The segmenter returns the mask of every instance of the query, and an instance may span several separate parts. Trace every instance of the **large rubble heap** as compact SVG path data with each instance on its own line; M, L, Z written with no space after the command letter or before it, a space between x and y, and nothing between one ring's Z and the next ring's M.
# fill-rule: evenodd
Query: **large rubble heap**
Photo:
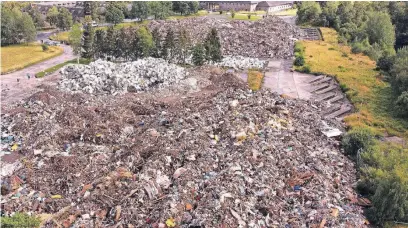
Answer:
M61 70L62 75L62 79L59 86L60 89L68 91L81 91L87 93L96 93L113 94L148 90L152 87L165 87L178 82L186 77L186 71L181 67L169 63L163 59L151 58L150 57L132 62L116 63L100 60L95 61L88 65L68 65Z
M239 55L247 57L266 58L281 58L288 59L293 56L293 48L295 40L301 37L302 32L295 26L289 24L277 17L272 16L262 20L254 22L250 21L234 20L226 20L207 17L196 17L179 20L151 21L148 26L151 31L155 28L158 28L160 33L164 36L169 28L177 32L181 29L186 29L191 38L193 43L202 42L212 27L216 28L221 38L222 51L223 55Z
M232 74L214 75L209 78L212 83L200 91L183 96L152 97L147 93L132 93L119 96L91 96L83 93L71 94L48 88L34 95L23 104L5 111L2 129L8 129L8 136L22 139L17 150L26 156L19 169L12 175L2 179L2 213L7 214L17 211L27 211L37 214L54 214L48 221L48 226L99 227L103 226L128 227L236 227L240 226L257 227L324 227L362 227L364 222L361 209L357 204L358 200L352 188L356 180L353 164L339 150L337 141L324 135L321 131L324 126L319 103L285 99L265 89L255 93L250 91Z

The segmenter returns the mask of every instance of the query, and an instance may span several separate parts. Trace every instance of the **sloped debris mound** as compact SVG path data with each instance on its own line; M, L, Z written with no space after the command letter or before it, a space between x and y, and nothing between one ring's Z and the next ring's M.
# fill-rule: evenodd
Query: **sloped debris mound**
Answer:
M95 61L88 65L68 65L61 70L62 75L62 79L59 85L59 88L66 91L79 91L92 94L120 94L128 92L133 92L149 90L150 88L165 87L178 82L186 77L186 71L181 67L169 63L163 59L153 58L150 57L132 62L116 63L100 60Z
M272 16L255 22L251 21L235 20L226 20L213 18L205 16L203 17L196 17L177 20L159 20L151 21L148 26L151 32L156 28L158 28L163 37L169 28L176 32L185 29L189 35L193 43L203 42L211 28L216 28L219 34L222 48L222 55L237 55L256 58L277 58L290 59L293 55L293 48L295 40L302 36L302 31L295 26L287 23L277 17Z
M319 103L285 99L267 90L261 90L256 93L250 92L232 73L211 77L213 84L202 90L183 97L151 97L133 93L117 96L95 96L66 93L49 88L19 107L24 110L12 115L4 114L3 128L10 130L9 134L23 139L17 151L26 155L21 168L12 175L2 179L2 213L7 214L17 211L27 211L36 214L53 214L44 226L85 227L174 227L236 227L240 226L257 227L301 227L307 224L311 227L325 226L330 227L363 227L364 219L352 187L356 179L353 164L339 150L338 142L321 134L322 120Z

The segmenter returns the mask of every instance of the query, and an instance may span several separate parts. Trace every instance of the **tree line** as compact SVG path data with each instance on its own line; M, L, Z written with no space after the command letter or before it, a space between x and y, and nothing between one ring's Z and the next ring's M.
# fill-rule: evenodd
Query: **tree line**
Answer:
M134 60L147 57L162 58L175 63L184 64L191 60L196 65L201 65L208 61L217 62L222 60L221 45L218 33L215 28L211 29L202 43L198 43L194 45L189 35L185 29L180 29L177 33L169 28L166 32L166 36L162 36L157 27L151 31L146 26L134 27L124 27L120 29L115 29L112 25L106 30L99 29L95 30L90 24L85 25L82 33L80 24L75 24L70 33L70 42L73 47L74 52L85 58L116 60L120 59L125 61Z

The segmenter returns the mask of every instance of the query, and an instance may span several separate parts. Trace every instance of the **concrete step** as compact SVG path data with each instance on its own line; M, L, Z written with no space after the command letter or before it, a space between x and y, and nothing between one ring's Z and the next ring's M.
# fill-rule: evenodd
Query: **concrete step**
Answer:
M336 93L332 92L328 93L327 93L320 96L315 99L317 101L322 101L330 99L334 97L335 97Z
M329 87L331 85L328 83L322 83L324 84L320 84L314 87L313 88L311 92L313 92L325 89Z
M306 83L312 83L322 79L326 77L324 75L320 75L318 76L317 76L311 80Z
M344 97L344 96L340 94L341 95L338 95L334 97L327 101L333 104L334 103L343 99Z
M336 89L337 87L336 85L332 85L322 90L317 91L316 94L323 94L331 91Z
M334 112L326 116L326 118L334 118L342 115L350 111L351 111L351 107L347 106L343 107L341 109Z
M312 83L310 83L314 85L321 84L322 83L331 81L333 79L330 77L324 77L326 78L322 78L321 80L316 81Z
M338 104L335 105L330 107L326 110L325 109L324 113L326 116L331 114L341 109L342 107L342 105Z

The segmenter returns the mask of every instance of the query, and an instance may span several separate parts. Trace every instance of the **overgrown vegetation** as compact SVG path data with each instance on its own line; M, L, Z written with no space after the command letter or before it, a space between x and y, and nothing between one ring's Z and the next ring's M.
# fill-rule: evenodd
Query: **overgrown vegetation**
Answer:
M387 221L408 222L408 198L407 194L408 182L408 149L396 143L383 141L380 137L395 136L400 137L403 141L408 141L408 121L397 116L394 106L395 96L392 86L383 80L376 68L376 63L368 57L362 54L354 54L351 47L339 44L338 39L338 34L334 29L326 28L320 28L325 41L305 41L299 42L304 48L305 65L310 66L311 73L318 73L330 75L336 77L346 94L356 108L356 112L343 119L351 130L344 138L342 143L345 153L356 159L361 175L359 190L370 198L373 206L367 212L367 216L373 223L382 224ZM392 61L391 67L387 61L382 60L390 69L404 69L392 67L399 61ZM399 58L404 59L405 54L401 52ZM405 97L399 102L404 104ZM300 71L304 67L295 67ZM330 48L330 55L326 53Z
M0 221L1 227L6 228L18 228L22 227L27 228L34 228L39 227L39 226L41 222L40 218L33 216L29 216L28 214L24 213L17 213L10 217L1 217Z
M37 78L41 78L47 75L51 74L55 72L64 66L68 64L74 64L78 63L76 58L72 60L70 60L63 63L58 64L43 71L36 73L35 76ZM79 60L79 64L89 64L91 61L91 59L80 58Z
M254 91L258 91L261 88L263 81L264 76L262 72L254 70L249 70L248 72L248 76L247 81L250 89Z
M63 31L65 32L60 32L52 35L48 38L51 40L58 41L63 41L68 43L69 39L69 31Z
M46 60L62 54L63 50L61 47L54 46L50 46L48 51L44 51L41 45L32 43L34 44L23 44L6 46L1 48L1 74L4 74L13 71L25 68L26 67Z

